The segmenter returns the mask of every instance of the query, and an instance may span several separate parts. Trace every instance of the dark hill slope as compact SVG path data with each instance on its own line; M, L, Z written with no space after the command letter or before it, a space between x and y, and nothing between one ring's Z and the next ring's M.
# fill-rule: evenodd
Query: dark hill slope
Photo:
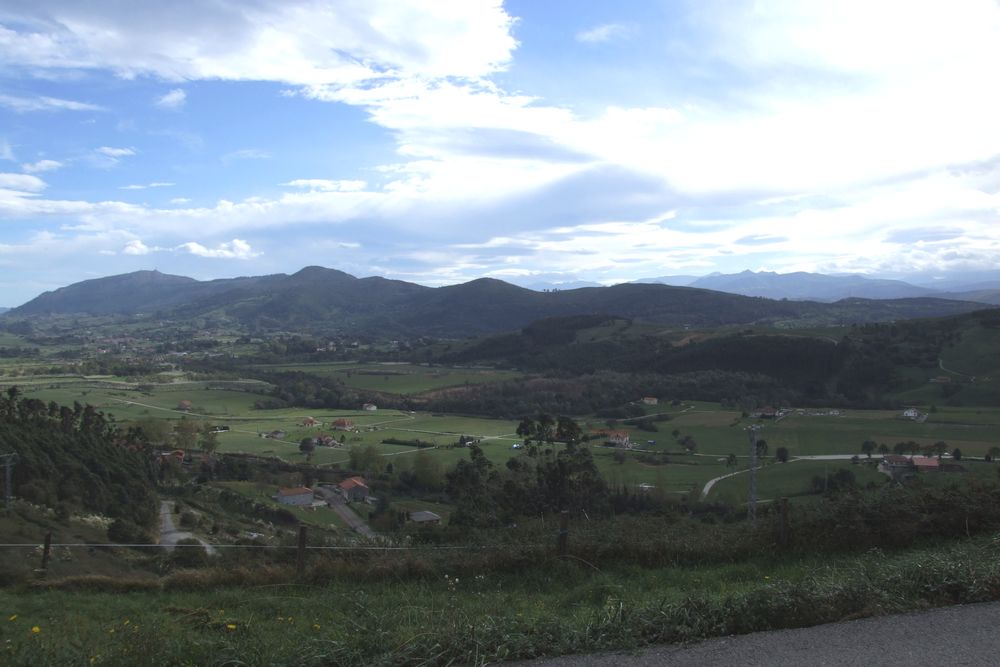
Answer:
M481 279L437 289L379 277L357 278L341 271L319 267L308 267L290 276L282 274L202 282L148 271L82 282L45 294L9 313L7 317L73 313L116 314L157 313L176 319L213 315L228 317L251 329L400 336L431 335L456 338L513 330L543 318L601 313L673 326L710 327L735 324L768 323L848 324L956 314L979 308L976 304L938 299L908 299L889 301L850 299L831 304L772 300L700 289L653 284L627 284L540 293L493 279Z

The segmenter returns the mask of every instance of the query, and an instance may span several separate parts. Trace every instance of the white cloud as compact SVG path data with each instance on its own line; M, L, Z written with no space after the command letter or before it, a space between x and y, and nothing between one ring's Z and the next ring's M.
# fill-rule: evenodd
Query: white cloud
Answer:
M189 203L192 201L188 198L180 197L170 199L170 203L176 205L181 205Z
M130 255L137 256L146 255L152 252L152 249L147 246L140 240L135 239L128 242L124 247L121 252L126 255Z
M12 161L16 161L16 159L12 148L8 141L5 139L0 141L0 160Z
M153 182L146 184L132 184L124 186L120 186L119 189L124 190L143 190L153 188L171 187L176 184L169 182Z
M28 173L38 173L56 170L62 167L63 163L58 161L47 159L43 159L33 163L26 163L21 165L22 170Z
M297 188L327 192L353 192L363 190L367 187L367 183L362 180L339 180L317 179L295 179L281 185Z
M178 89L173 89L161 96L156 98L155 103L158 106L162 108L175 109L182 107L186 101L186 94L183 89L177 88Z
M0 173L0 189L20 192L25 193L35 193L40 192L46 188L46 183L38 177L24 174L4 173Z
M623 38L628 36L632 30L629 26L618 23L609 23L596 26L587 30L579 32L575 35L575 39L580 42L587 43L602 43Z
M39 0L4 9L8 24L31 26L20 31L0 26L0 59L6 64L36 70L108 69L127 79L147 74L174 81L208 79L255 81L280 81L295 85L344 85L403 74L418 76L478 76L495 70L507 62L516 43L510 33L511 20L498 0L451 0L429 3L418 0L372 0L334 4L312 1L297 3L206 3L194 0L146 5L141 12L124 12L112 5L89 4L85 7L65 0Z
M134 148L119 148L103 146L97 149L99 154L112 158L118 158L128 156L132 156L136 154Z
M208 248L197 242L188 242L180 245L176 248L201 257L212 258L237 259L251 259L260 255L260 253L253 252L250 244L243 240L239 239L234 239L229 242L223 242L213 249Z
M57 111L61 110L76 111L102 111L102 107L92 104L43 96L27 98L4 94L0 94L0 105L21 113L35 111ZM2 39L4 35L4 29L0 24L0 52L2 52Z

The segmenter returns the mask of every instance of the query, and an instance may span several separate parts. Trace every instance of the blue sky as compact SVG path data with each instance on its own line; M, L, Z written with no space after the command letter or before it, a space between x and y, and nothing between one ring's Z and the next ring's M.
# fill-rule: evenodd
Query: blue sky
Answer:
M611 283L654 276L754 270L940 274L1000 268L1000 96L995 80L1000 54L1000 5L994 0L955 0L949 3L692 0L634 2L442 0L92 2L69 0L6 0L0 14L0 305L16 305L43 291L83 279L149 268L201 278L288 272L313 264L441 286L488 275L519 283L582 280Z

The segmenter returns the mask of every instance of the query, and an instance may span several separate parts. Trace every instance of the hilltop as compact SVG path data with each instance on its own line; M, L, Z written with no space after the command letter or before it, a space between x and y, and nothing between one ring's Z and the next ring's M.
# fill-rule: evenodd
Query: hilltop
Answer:
M767 323L779 325L829 324L836 325L950 315L976 310L980 304L929 297L883 300L852 298L828 304L805 301L779 301L698 288L636 283L562 290L541 293L487 277L438 289L381 277L359 278L335 269L311 266L294 273L204 281L150 270L79 282L44 294L4 314L8 321L48 315L154 316L167 321L209 317L252 331L337 331L350 334L392 337L428 335L452 339L514 330L544 318L600 313L675 327L711 327Z

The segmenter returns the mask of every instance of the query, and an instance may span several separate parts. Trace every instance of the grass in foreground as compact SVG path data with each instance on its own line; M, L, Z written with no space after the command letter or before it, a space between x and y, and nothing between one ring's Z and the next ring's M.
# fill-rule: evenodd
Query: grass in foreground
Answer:
M994 557L1000 534L940 547L894 553L872 550L862 555L824 559L759 559L725 566L646 569L624 566L603 570L571 560L544 559L516 573L400 579L387 570L381 580L365 582L337 577L335 569L317 563L306 584L292 584L290 571L270 566L242 572L246 585L219 586L221 579L240 580L232 566L222 571L180 573L156 584L97 578L63 582L63 590L32 589L0 592L0 661L12 665L109 664L183 664L406 665L481 664L546 655L630 648L656 642L676 642L729 634L799 626L942 605L1000 599L1000 565Z

